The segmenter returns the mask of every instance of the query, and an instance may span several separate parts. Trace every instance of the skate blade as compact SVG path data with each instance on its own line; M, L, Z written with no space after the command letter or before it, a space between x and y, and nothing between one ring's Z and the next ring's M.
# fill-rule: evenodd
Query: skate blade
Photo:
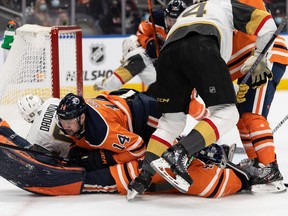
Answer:
M231 161L232 163L232 159L233 160L236 148L236 144L234 144L236 143L232 144L229 146L228 161Z
M128 189L127 188L127 192L126 199L129 201L133 200L139 193L135 190L133 188L132 190Z
M256 193L277 193L286 192L287 189L282 181L276 181L266 184L260 184L251 186L251 192Z
M150 163L150 166L160 175L168 182L174 187L178 190L183 193L187 193L188 190L190 186L190 184L181 177L182 176L176 175L176 178L172 177L169 173L167 173L165 169L168 168L170 169L170 165L162 158L158 158L160 159L155 160Z

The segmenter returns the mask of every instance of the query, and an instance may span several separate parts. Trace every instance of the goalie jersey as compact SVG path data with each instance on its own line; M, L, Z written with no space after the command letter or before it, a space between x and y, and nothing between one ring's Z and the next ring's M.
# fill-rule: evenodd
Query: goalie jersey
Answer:
M260 51L264 48L267 42L267 38L271 38L276 29L274 21L269 13L265 11L257 9L251 6L239 2L235 0L211 0L188 7L178 18L177 21L170 30L167 36L166 41L162 49L166 47L169 44L186 36L191 33L213 36L217 39L220 46L221 57L227 62L230 58L232 51L232 46L233 30L237 29L238 30L248 34L257 35L257 47Z

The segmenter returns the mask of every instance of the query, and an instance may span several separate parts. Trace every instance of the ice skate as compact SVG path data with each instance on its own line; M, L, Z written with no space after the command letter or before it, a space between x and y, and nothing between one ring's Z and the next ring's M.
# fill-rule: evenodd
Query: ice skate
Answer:
M151 167L165 179L173 186L180 191L180 192L185 193L187 192L189 187L193 182L187 171L187 166L188 158L185 149L179 144L177 144L165 151L159 159L155 160L150 163ZM175 173L176 177L175 178L170 175L166 170L168 168Z
M236 144L235 143L230 145L225 144L221 145L227 157L228 161L232 161L235 153L236 148Z
M259 176L256 177L251 179L251 191L255 193L274 193L285 192L286 188L283 182L283 177L279 170L277 162L273 162L265 166L263 164L259 163L259 169L258 167L259 172Z
M151 183L152 175L150 172L144 170L143 169L137 177L136 177L134 181L130 182L128 186L127 197L126 197L128 201L130 201L134 199L138 194L143 194L149 187Z

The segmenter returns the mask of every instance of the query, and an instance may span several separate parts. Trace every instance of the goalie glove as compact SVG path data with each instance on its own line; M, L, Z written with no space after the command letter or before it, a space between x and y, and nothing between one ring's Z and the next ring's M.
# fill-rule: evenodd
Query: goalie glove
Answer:
M256 70L252 71L251 76L252 81L251 84L252 88L254 89L261 86L266 84L267 80L267 78L270 80L272 80L273 76L273 74L271 70L270 71L271 66L270 62L268 59L268 52L262 59L255 69ZM240 71L241 71L242 74L247 74L247 73L250 69L256 60L260 53L256 50L254 50L253 55L248 58L243 64Z
M246 100L245 96L249 89L249 86L246 84L238 84L240 85L236 85L235 89L236 91L236 95L237 103L242 103L246 101Z

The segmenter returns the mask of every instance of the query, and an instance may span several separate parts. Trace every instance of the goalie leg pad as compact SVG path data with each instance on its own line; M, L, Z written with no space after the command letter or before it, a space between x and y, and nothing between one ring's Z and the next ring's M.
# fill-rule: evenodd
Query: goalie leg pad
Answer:
M82 186L82 182L84 178L85 171L83 168L75 167L52 166L38 161L33 158L28 154L12 150L2 149L1 147L0 152L0 175L7 180L18 187L22 189L36 194L47 195L76 195L80 194Z

